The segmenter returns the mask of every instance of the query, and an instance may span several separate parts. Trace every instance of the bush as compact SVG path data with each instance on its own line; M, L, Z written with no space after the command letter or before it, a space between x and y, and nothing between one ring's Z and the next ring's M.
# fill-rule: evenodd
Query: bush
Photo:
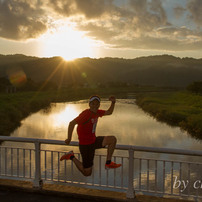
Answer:
M193 93L200 94L202 94L202 82L195 82L193 83L188 86L187 85L187 90Z

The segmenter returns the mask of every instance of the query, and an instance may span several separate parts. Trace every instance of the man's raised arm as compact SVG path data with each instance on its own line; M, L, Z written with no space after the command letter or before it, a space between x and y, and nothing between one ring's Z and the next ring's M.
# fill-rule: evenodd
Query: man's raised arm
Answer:
M112 95L109 99L111 102L111 104L109 108L105 113L104 115L111 115L113 113L116 101L116 98L113 96Z

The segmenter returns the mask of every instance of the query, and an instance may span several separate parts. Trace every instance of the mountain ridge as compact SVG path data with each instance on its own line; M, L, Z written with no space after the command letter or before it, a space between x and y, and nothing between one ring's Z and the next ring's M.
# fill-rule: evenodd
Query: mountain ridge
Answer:
M27 77L36 82L40 82L49 81L55 83L59 86L63 86L82 85L86 84L91 86L92 85L112 83L122 83L144 85L167 86L184 87L195 81L201 81L202 69L202 59L187 58L181 58L170 55L163 55L145 56L132 59L116 58L107 57L98 59L92 58L80 58L73 61L65 61L60 57L43 58L21 55L23 54L17 54L15 55L0 55L0 77L8 77L7 72L13 69L20 69L25 73Z

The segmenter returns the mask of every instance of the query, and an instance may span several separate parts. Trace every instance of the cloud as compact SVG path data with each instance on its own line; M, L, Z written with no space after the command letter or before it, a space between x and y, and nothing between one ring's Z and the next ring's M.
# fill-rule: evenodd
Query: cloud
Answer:
M80 30L87 31L87 35L96 39L102 41L112 47L133 48L146 48L151 46L145 44L145 40L141 40L144 38L149 37L153 31L155 34L155 30L162 26L169 26L170 24L167 19L166 12L162 6L161 1L157 0L152 0L149 4L147 0L130 0L130 3L127 8L128 13L125 8L111 7L111 12L105 14L105 18L94 20L96 21L87 21L78 23L78 27ZM111 15L115 13L117 15Z
M45 32L47 30L46 19L44 15L43 17L43 12L40 8L41 4L37 1L15 0L8 0L4 1L0 1L0 36L4 38L18 40L32 38L34 38Z
M133 14L135 21L132 22L136 24L136 28L137 27L143 31L150 31L154 28L160 26L164 26L169 24L167 21L167 17L165 11L162 6L162 4L160 0L152 0L149 4L147 0L130 0L130 4L133 9L134 13Z
M174 27L170 26L170 27L159 28L157 31L158 35L164 37L166 36L170 38L181 39L181 40L189 38L190 39L191 37L195 39L195 41L198 37L198 40L201 39L202 35L202 32L198 31L194 31L190 29L189 30L186 26L178 27Z
M125 8L111 7L111 11L105 14L105 18L101 19L97 19L96 21L87 21L78 23L78 27L83 30L88 31L88 36L94 36L97 38L98 35L105 41L111 38L119 38L124 36L128 38L137 36L144 35L148 32L152 31L160 26L169 25L165 12L159 0L153 0L150 4L145 0L131 0L127 12ZM150 12L148 11L150 8Z
M96 18L100 17L111 9L112 6L113 8L112 0L80 0L75 0L77 7L78 11L79 11L84 14L87 19L90 18Z
M198 44L201 44L202 36L200 29L194 30L194 27L186 27L181 17L185 14L200 28L202 21L202 0L189 0L188 3L174 4L171 6L175 14L170 21L169 9L166 6L166 1L158 0L127 0L123 1L113 0L30 0L0 0L0 37L16 40L24 40L38 37L49 29L56 26L56 20L68 20L73 22L77 25L77 29L86 32L86 35L96 40L101 41L110 47L115 47L138 49L173 50L181 50L200 49ZM176 25L172 24L176 18Z
M85 19L99 18L109 10L113 7L113 3L112 5L113 0L70 0L66 1L62 0L49 0L49 4L54 11L58 14L64 16L69 17L72 15L83 15L87 18Z
M76 13L76 5L74 0L70 0L66 1L62 0L48 0L48 1L47 5L51 8L53 13L55 12L57 14L61 17L63 16L65 17L69 17L74 14Z
M118 41L114 47L115 48L127 48L143 50L149 50L176 51L182 51L199 50L201 49L202 41L193 41L192 39L188 40L181 40L169 38L146 36L146 37L143 36L136 39L128 40L123 39Z
M162 1L158 0L146 1L148 0L130 0L130 3L127 9L129 13L123 12L122 8L117 9L116 11L120 11L115 16L108 13L108 18L106 13L104 19L98 19L95 21L87 21L78 23L78 28L82 30L87 31L87 35L96 39L102 41L107 44L111 47L118 48L143 49L165 50L172 51L197 50L201 49L202 37L202 32L198 30L194 30L183 25L179 27L173 25L169 21L167 16L166 11L162 4ZM179 17L181 15L187 10L182 7L178 6L172 8L177 12Z
M47 31L51 26L54 26L54 21L57 19L62 19L70 17L75 16L83 15L86 20L91 19L99 18L103 15L111 10L111 7L113 7L112 0L70 0L66 1L62 0L0 0L0 37L16 40L22 40L32 38L36 38Z
M191 20L192 20L199 26L201 26L202 24L202 1L200 0L189 0L191 1L187 4L187 8L190 12L190 16Z

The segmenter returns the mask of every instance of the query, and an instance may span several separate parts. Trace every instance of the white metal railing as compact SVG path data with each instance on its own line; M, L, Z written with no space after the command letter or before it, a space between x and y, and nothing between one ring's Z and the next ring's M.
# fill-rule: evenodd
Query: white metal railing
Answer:
M126 192L127 198L134 198L134 191L145 194L150 194L160 196L169 195L179 197L188 197L198 199L202 199L202 165L201 161L202 155L202 151L198 151L174 149L158 148L123 145L117 145L113 160L122 164L122 167L112 170L105 170L104 167L106 156L100 150L96 152L92 176L88 177L84 177L75 167L72 161L64 161L60 162L60 157L68 147L73 146L78 147L78 142L71 142L71 146L65 146L64 141L57 140L39 139L15 137L0 136L0 141L19 142L23 142L23 146L30 142L34 147L16 147L15 142L11 147L3 143L0 147L0 178L23 180L29 180L33 181L33 186L38 188L42 187L43 182L52 183L65 183L69 185L80 186L110 190L121 191ZM60 145L61 147L56 150L44 148L40 145ZM75 152L75 155L80 158L79 152ZM183 160L186 155L188 159Z

